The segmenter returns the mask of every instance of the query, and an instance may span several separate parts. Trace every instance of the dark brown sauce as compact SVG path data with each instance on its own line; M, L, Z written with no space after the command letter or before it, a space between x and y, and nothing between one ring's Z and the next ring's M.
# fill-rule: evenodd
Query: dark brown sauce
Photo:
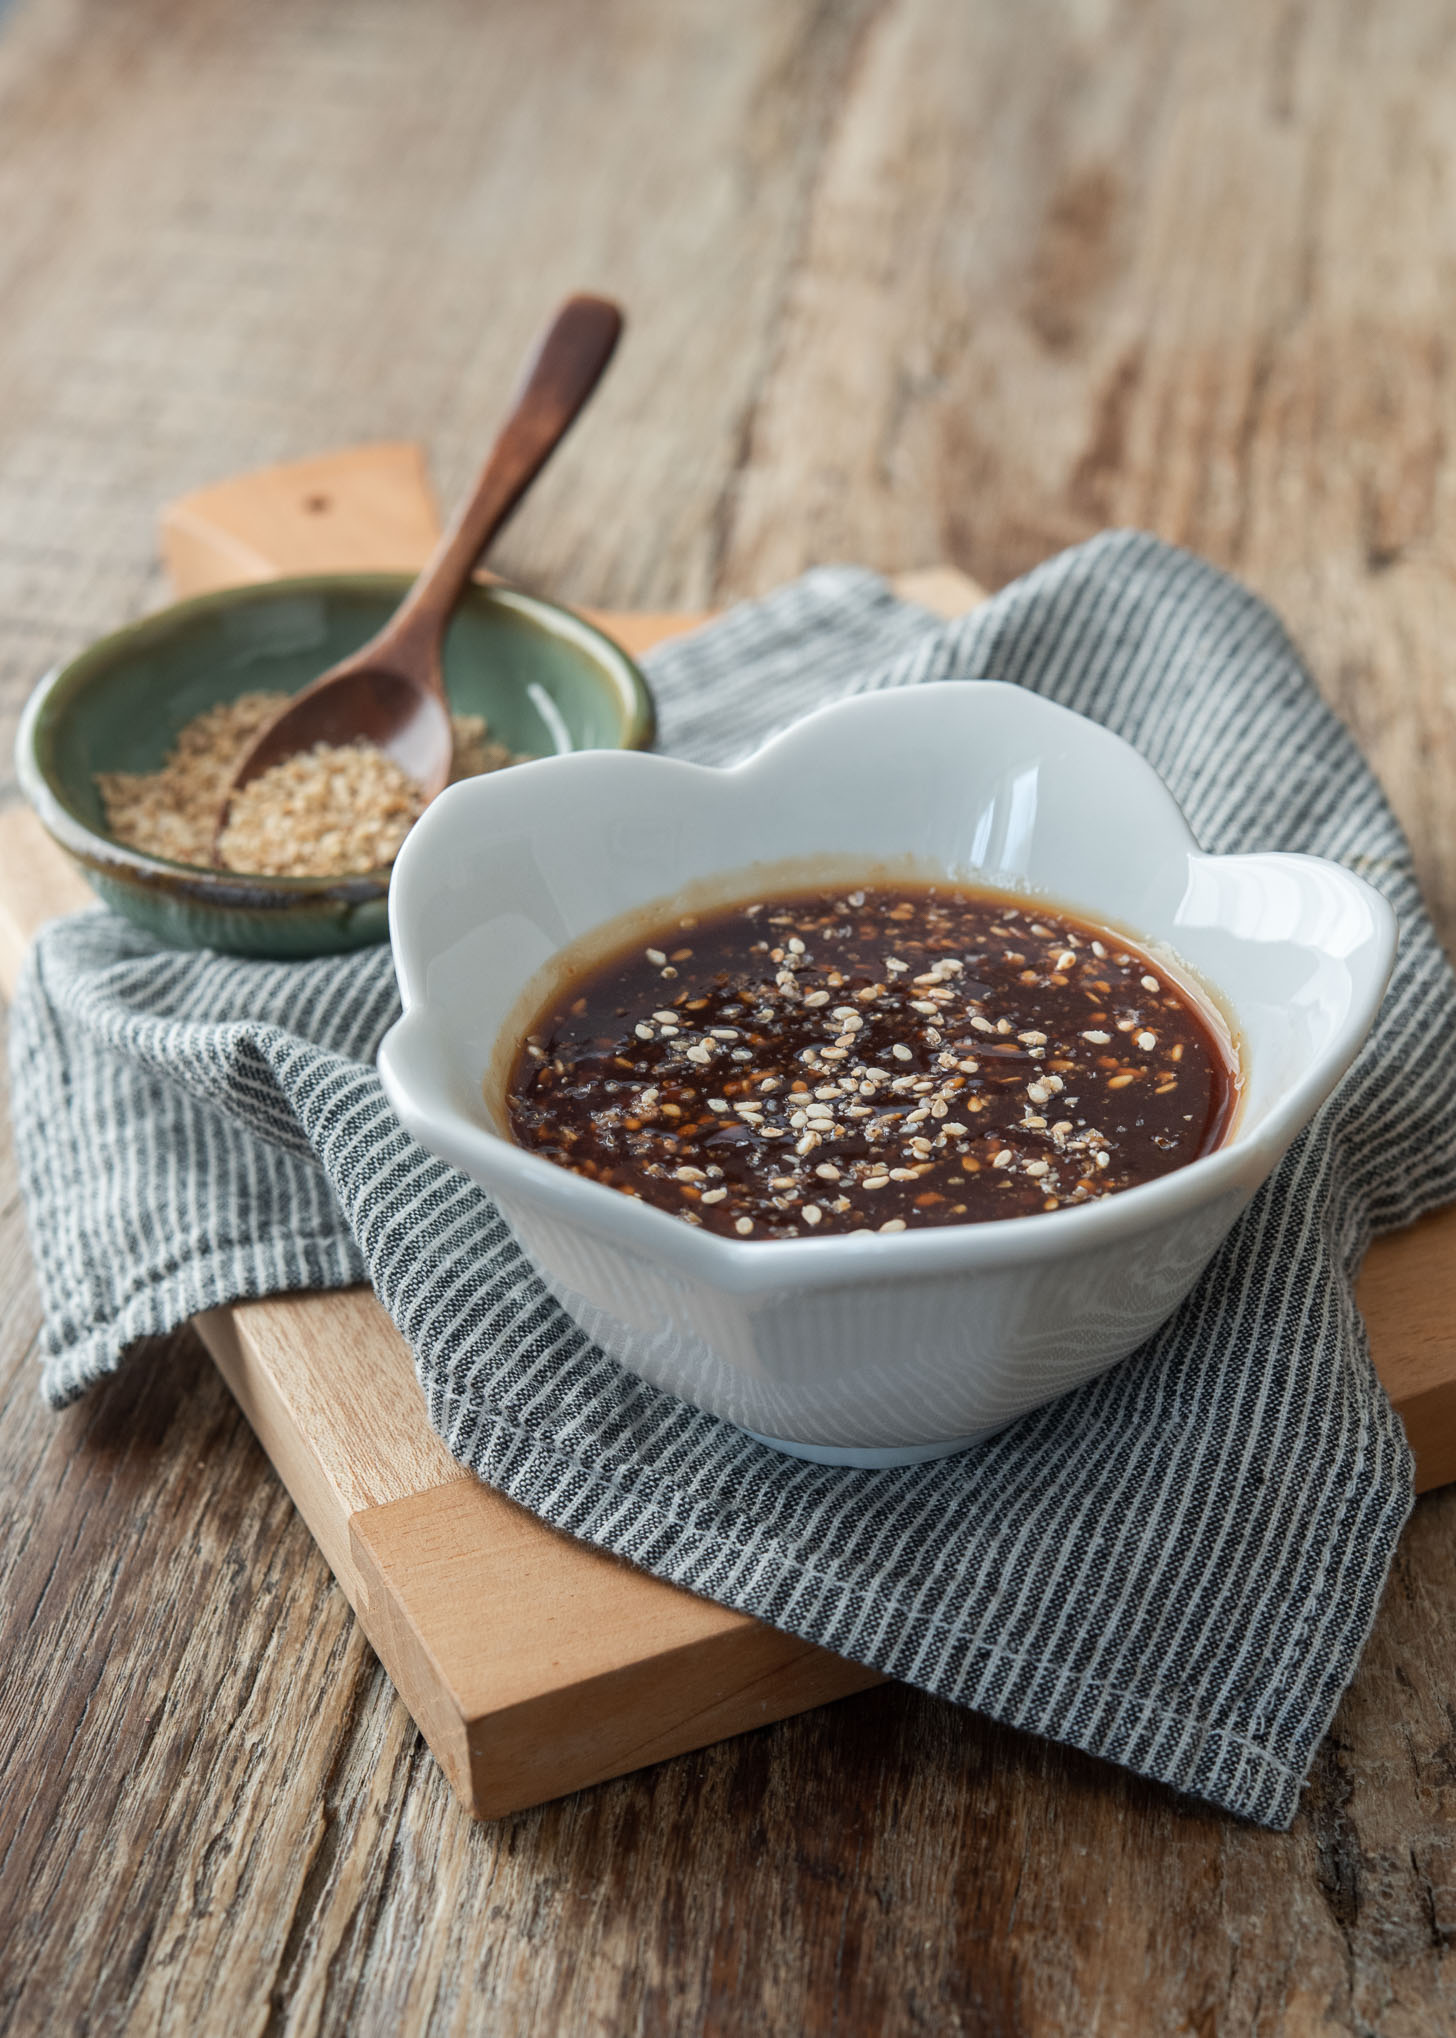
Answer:
M1072 1207L1166 1175L1219 1145L1237 1100L1237 1073L1205 1017L1166 972L1121 936L1035 905L965 888L905 886L784 897L691 918L590 968L551 997L524 1039L510 1073L507 1110L516 1142L559 1164L726 1236L764 1239L979 1222Z

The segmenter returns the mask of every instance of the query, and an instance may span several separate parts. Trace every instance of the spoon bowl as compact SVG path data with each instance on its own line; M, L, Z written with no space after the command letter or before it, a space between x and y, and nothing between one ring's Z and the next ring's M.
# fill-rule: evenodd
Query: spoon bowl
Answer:
M358 666L351 660L345 668L314 684L265 728L232 781L229 799L245 785L290 756L318 745L344 746L362 739L382 750L423 787L441 788L450 778L453 746L450 716L441 678L438 690L422 682L419 675L382 666Z

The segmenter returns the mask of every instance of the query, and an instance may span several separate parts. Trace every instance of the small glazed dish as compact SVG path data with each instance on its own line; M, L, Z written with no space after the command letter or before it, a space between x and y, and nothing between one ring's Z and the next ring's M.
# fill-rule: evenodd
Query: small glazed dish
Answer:
M381 941L387 935L388 870L340 878L256 877L178 863L124 846L107 834L95 774L156 770L188 720L218 703L255 690L295 691L369 638L395 609L412 582L405 574L330 574L241 586L181 602L102 639L39 682L25 709L17 738L16 773L45 826L106 903L174 946L278 957L317 955ZM478 585L463 599L445 641L445 679L456 712L485 715L492 734L511 748L538 756L589 748L646 748L654 736L654 711L647 685L633 661L605 635L565 609L504 587Z
M395 869L390 920L404 1011L379 1050L382 1081L404 1126L490 1193L562 1305L626 1368L796 1455L852 1466L905 1463L954 1451L1096 1375L1140 1345L1186 1296L1245 1205L1352 1062L1377 1012L1395 952L1395 918L1383 897L1339 866L1300 855L1212 856L1201 852L1170 792L1131 747L1083 717L1011 686L971 681L864 696L813 714L736 769L714 770L656 757L598 754L547 760L449 789L409 835ZM788 888L932 877L1019 893L1128 935L1222 1013L1240 1065L1240 1107L1222 1145L1179 1171L1095 1202L997 1222L766 1242L720 1237L525 1151L507 1136L503 1083L516 1042L575 954L624 916L623 941L686 912Z

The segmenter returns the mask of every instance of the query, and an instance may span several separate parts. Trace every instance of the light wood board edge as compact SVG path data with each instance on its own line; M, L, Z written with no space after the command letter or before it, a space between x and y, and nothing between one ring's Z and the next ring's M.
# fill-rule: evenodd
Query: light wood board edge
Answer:
M354 1292L249 1303L199 1319L202 1334L421 1729L466 1805L482 1816L498 1815L870 1685L875 1674L664 1584L560 1535L462 1472L428 1425L405 1343L372 1294ZM434 540L436 513L417 447L357 448L203 490L165 513L163 546L182 593L300 571L417 566ZM1456 1342L1450 1330L1456 1286L1456 1209L1372 1249L1360 1288L1378 1369L1413 1438L1420 1490L1456 1478ZM0 813L0 985L11 991L28 941L45 919L91 900L86 884L25 809ZM983 592L951 568L898 576L897 591L948 617L970 610ZM634 652L707 618L674 614L593 617Z

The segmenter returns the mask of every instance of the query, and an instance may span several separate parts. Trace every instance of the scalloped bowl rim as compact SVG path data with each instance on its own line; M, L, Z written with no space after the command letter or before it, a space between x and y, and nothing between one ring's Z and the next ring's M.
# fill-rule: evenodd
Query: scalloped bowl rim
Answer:
M1196 1209L1274 1165L1353 1062L1378 1009L1396 950L1396 919L1384 896L1339 864L1287 851L1221 857L1202 850L1174 796L1153 767L1121 737L1069 709L1017 687L987 680L959 680L854 696L813 711L732 767L713 767L615 750L547 759L513 769L510 786L467 781L442 794L412 832L396 864L390 899L391 934L404 1011L381 1042L377 1061L386 1092L400 1121L422 1143L488 1187L527 1201L600 1238L617 1238L687 1278L742 1295L835 1286L863 1278L1021 1267L1098 1249ZM431 958L416 947L415 908L432 886L431 864L469 814L483 824L493 801L507 795L518 808L577 773L579 799L592 776L630 772L640 798L648 767L662 788L754 787L833 725L872 724L899 711L925 716L953 697L963 703L1009 697L1029 725L1121 759L1144 797L1140 825L1157 820L1161 850L1174 849L1192 874L1199 866L1234 867L1325 883L1367 915L1366 939L1352 963L1351 1009L1343 1026L1277 1104L1250 1123L1240 1119L1218 1149L1161 1178L1087 1204L1000 1221L878 1233L743 1242L707 1231L530 1153L451 1103L441 1069L450 1017L434 1008L426 990ZM1123 931L1142 948L1159 949L1158 938L1079 903L1067 909ZM742 898L753 896L773 870L744 864ZM1057 903L1045 890L1025 893L1054 911ZM1004 892L1006 881L989 872L985 882ZM1225 987L1204 982L1222 1004ZM942 881L975 883L958 874Z

